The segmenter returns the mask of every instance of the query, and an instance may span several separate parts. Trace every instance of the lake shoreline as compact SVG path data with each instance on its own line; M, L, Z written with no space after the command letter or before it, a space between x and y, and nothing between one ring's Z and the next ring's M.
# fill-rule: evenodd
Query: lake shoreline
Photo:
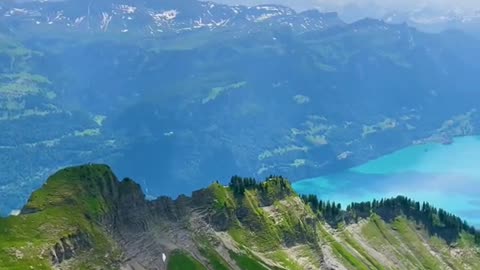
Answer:
M462 136L452 138L451 143L431 142L420 144L411 145L354 167L338 172L294 182L293 187L299 194L316 194L321 199L339 202L345 205L354 202L394 197L400 195L406 196L418 201L428 201L432 204L445 209L465 219L475 225L480 224L480 202L476 204L476 194L480 194L480 188L476 188L480 180L480 166L476 166L476 160L480 160L480 136Z

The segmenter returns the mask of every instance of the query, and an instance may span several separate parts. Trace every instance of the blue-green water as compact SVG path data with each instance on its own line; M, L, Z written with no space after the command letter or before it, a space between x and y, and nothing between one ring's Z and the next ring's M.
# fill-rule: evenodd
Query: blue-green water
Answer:
M407 196L418 201L427 201L438 207L443 208L465 219L471 224L480 226L480 136L456 138L451 145L436 144L414 145L371 161L359 166L338 173L295 182L293 186L298 193L305 194L316 194L320 199L338 201L344 206L350 203L403 195Z

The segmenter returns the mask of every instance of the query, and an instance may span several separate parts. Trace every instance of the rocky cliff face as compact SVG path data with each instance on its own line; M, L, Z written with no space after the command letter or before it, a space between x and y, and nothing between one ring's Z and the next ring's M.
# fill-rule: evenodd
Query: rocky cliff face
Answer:
M78 253L88 251L92 247L91 242L88 235L82 232L78 232L77 234L69 235L70 236L60 238L59 242L57 242L51 251L52 263L54 265L60 265L64 262L75 257Z
M295 194L286 180L277 177L268 179L261 184L249 179L233 181L228 188L216 183L205 189L194 192L191 197L181 196L176 199L161 197L152 201L146 200L140 186L128 178L119 182L107 166L88 165L63 170L52 176L43 187L34 193L20 215L0 220L0 269L154 269L333 269L478 269L480 265L480 250L474 243L472 234L461 232L454 243L428 233L421 224L410 220L399 211L387 222L374 213L357 221L343 222L334 226L328 225L321 213L314 211Z

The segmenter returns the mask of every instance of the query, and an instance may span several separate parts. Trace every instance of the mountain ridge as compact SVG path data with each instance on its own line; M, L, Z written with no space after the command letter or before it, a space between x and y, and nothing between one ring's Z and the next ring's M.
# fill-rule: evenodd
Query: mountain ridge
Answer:
M209 269L217 270L232 269L396 269L404 267L443 269L465 269L478 266L479 249L468 232L460 232L459 238L449 244L440 238L430 235L417 224L398 214L390 222L373 213L352 223L339 222L337 226L332 227L326 223L326 212L316 212L313 200L301 199L291 188L287 180L273 175L264 182L257 182L252 178L233 177L227 187L216 182L209 187L192 193L192 197L180 196L174 200L165 196L148 202L139 185L129 178L119 182L108 166L91 164L61 170L48 179L45 185L33 194L19 216L0 219L0 269L90 269L97 267L104 269ZM452 256L449 252L461 252L463 257ZM351 205L356 209L365 209L364 205L358 206Z
M229 28L240 30L246 30L257 27L285 27L300 32L325 29L334 25L344 24L336 13L321 13L315 10L299 12L287 7L279 5L260 5L251 7L236 5L235 6L192 0L187 2L167 1L156 2L148 1L79 1L29 2L23 3L13 2L0 5L0 19L3 23L27 29L33 33L40 31L50 31L54 29L63 29L67 31L106 32L123 33L134 32L150 36L160 35L165 32L178 33L207 29L211 31L216 29Z

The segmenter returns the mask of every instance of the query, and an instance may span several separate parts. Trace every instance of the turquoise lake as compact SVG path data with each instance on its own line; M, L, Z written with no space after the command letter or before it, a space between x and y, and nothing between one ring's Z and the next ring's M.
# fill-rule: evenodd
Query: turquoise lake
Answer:
M320 199L340 202L344 207L350 203L392 197L399 195L404 195L421 202L428 201L437 207L442 208L461 217L473 225L480 226L480 136L456 137L451 145L433 144L414 145L370 161L362 165L337 173L299 181L293 184L294 189L300 194L316 194Z

